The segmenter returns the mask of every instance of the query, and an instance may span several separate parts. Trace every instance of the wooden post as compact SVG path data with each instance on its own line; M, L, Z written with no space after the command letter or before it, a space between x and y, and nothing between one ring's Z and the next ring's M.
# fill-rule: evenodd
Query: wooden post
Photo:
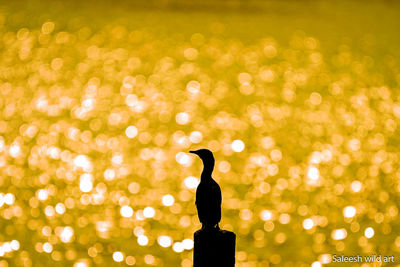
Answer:
M235 267L235 251L236 235L232 232L224 230L216 229L200 229L194 233L194 252L193 257L194 267Z

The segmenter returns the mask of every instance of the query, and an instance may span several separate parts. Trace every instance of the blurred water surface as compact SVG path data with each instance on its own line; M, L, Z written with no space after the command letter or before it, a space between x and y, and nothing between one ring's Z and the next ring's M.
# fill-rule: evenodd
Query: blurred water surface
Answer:
M28 1L1 3L0 9L0 266L192 266L193 232L200 228L194 204L194 196L201 169L200 162L187 152L191 149L206 147L213 151L217 160L213 177L221 184L223 196L223 216L220 227L237 233L236 266L323 266L332 264L332 255L394 255L396 260L400 248L398 202L400 186L398 125L400 121L399 6L395 1L53 1Z

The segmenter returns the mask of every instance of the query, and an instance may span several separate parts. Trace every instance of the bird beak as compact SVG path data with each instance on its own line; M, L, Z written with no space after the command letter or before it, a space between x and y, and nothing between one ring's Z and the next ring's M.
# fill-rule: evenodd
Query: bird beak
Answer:
M198 151L191 150L191 151L188 152L191 153L198 155Z

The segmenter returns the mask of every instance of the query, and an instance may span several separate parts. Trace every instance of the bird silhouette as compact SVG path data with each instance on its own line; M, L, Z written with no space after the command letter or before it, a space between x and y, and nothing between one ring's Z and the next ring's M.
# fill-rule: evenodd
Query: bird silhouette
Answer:
M188 152L195 154L200 157L203 163L203 170L201 176L201 180L197 188L196 193L196 199L195 203L198 213L199 220L202 224L202 229L219 229L219 223L221 219L221 210L222 196L221 192L220 187L216 181L212 178L212 174L214 167L215 162L213 154L210 150L206 149L200 149L198 150Z

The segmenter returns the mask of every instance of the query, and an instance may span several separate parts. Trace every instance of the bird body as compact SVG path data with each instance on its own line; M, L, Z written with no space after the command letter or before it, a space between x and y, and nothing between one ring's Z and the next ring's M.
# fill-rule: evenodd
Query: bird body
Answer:
M196 192L196 202L195 202L198 212L199 219L201 223L205 226L212 226L212 227L216 225L220 222L221 218L221 209L222 197L220 188L218 184L212 178L208 181L201 181L198 186Z
M221 219L221 210L222 196L220 187L216 181L211 177L215 162L212 152L206 149L199 149L201 150L191 151L189 152L196 154L202 159L204 167L201 176L201 180L197 188L196 193L196 200L195 202L200 222L203 224L203 228L219 228L218 225Z

